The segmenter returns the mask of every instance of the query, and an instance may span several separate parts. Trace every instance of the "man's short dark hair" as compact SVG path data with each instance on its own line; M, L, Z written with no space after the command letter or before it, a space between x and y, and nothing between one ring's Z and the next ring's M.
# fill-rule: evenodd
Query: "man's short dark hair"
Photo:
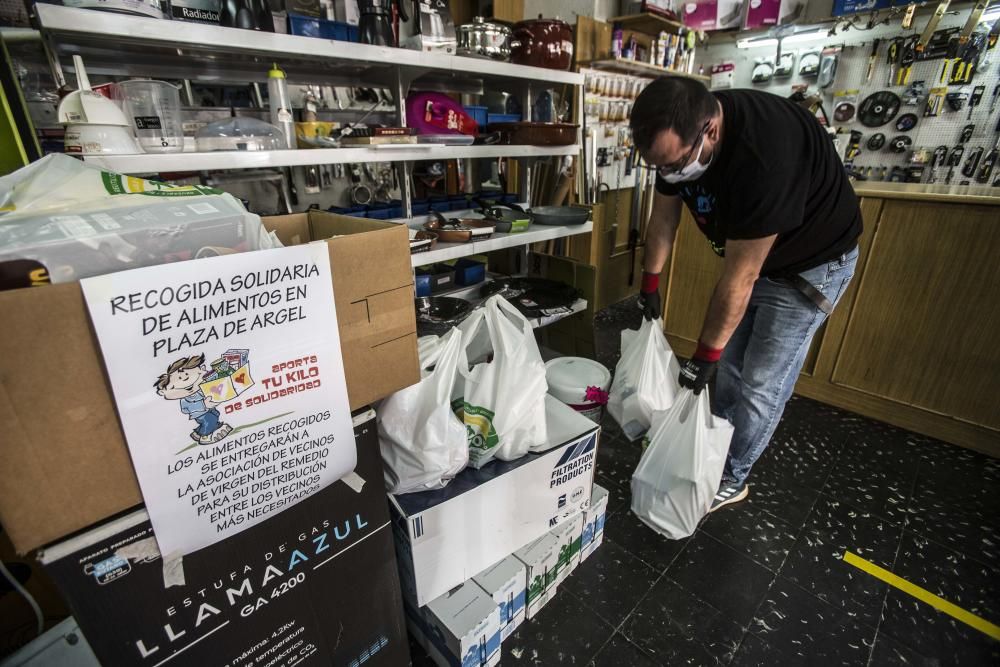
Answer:
M703 84L695 80L681 77L661 77L648 84L636 99L631 112L630 123L634 142L638 150L643 152L649 149L660 132L671 128L686 145L692 144L706 122L717 113L718 107L715 98Z

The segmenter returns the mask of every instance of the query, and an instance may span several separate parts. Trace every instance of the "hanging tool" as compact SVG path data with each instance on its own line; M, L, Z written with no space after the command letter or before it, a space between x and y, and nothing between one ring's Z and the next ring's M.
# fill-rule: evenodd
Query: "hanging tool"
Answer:
M994 144L992 149L987 153L980 164L979 171L976 176L976 182L983 184L988 183L1000 155L1000 133L998 133L997 140Z
M972 150L969 154L962 169L962 172L964 176L971 178L976 175L980 160L984 151L983 147L979 146Z
M978 24L980 19L990 0L978 0L970 13L966 22L959 36L960 43L964 45L969 39Z
M961 55L960 60L957 65L952 71L952 76L951 83L964 83L969 82L977 66L986 44L986 35L981 33L972 36L961 51Z
M985 91L985 85L976 85L968 101L968 106L969 110L967 120L971 120L973 115L974 108L980 104Z
M912 67L916 59L916 53L915 49L918 39L917 35L912 35L904 41L900 58L900 66L897 73L896 85L905 85L909 83L910 76L912 72Z
M991 116L995 111L997 107L998 99L1000 97L1000 84L997 84L994 88L992 93L991 98L989 113ZM1000 20L998 20L997 24L1000 25Z
M890 42L887 51L887 62L889 69L888 86L894 85L896 72L895 71L899 64L902 54L903 46L905 42L905 38L901 37L895 37Z
M960 46L959 38L956 36L949 40L943 61L942 70L939 79L939 83L946 83L951 81L958 64L962 60L959 56Z
M916 3L912 3L907 6L901 22L901 28L904 30L909 30L912 26L914 16L916 9Z
M941 0L938 5L934 13L928 21L915 47L916 54L922 54L937 28L938 24L947 11L951 0Z
M870 82L873 76L878 53L881 42L881 38L875 38L873 42L872 49L869 59L866 77L866 81Z
M945 165L948 153L948 146L942 145L935 148L931 161L931 171L928 183L936 183L937 179L937 169L941 166Z
M964 144L968 142L972 137L975 128L975 124L969 124L964 126L961 132L960 136L959 143Z

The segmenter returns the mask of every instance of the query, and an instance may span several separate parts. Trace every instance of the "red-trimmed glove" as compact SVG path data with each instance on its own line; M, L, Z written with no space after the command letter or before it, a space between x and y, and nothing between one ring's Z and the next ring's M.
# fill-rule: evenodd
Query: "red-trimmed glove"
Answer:
M701 393L713 376L722 353L722 348L711 348L700 342L693 357L682 365L678 380L681 387L692 389L696 395Z
M642 309L645 320L658 320L661 316L661 301L658 288L659 284L659 274L654 273L644 272L642 278L638 305Z

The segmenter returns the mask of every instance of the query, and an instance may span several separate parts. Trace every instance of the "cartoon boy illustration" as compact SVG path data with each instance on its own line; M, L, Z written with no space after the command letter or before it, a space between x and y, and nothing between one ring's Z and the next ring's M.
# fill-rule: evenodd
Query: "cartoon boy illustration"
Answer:
M158 394L168 400L179 400L181 411L197 422L197 427L189 434L196 443L203 445L213 444L222 440L232 431L232 427L220 421L220 414L216 407L217 403L206 397L199 386L206 371L203 366L205 359L204 354L178 359L169 365L167 372L159 377L154 386Z

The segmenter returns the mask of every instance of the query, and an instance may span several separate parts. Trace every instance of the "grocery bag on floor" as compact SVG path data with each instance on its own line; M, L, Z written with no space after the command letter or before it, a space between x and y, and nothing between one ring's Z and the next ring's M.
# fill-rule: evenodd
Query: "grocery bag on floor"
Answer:
M480 468L494 458L505 460L514 460L533 450L543 449L547 444L547 432L545 415L545 397L547 390L545 369L530 322L501 296L497 295L489 299L460 325L468 360L474 366L463 365L459 372L464 379L463 391L453 406L467 428L470 466Z
M452 410L451 399L460 363L465 363L461 331L454 329L441 337L433 336L423 337L418 341L422 379L416 384L394 393L383 401L377 411L380 447L385 467L386 486L390 492L398 494L444 487L469 461L465 426Z
M638 330L623 330L621 336L621 356L616 368L610 391L608 410L630 440L636 440L649 429L654 412L670 409L679 390L678 378L680 371L680 366L663 333L662 320L645 320Z
M708 390L696 395L691 390L682 390L670 410L655 414L648 435L649 443L631 479L632 511L648 526L673 540L690 536L709 509L720 484L733 430L728 422L711 414Z

